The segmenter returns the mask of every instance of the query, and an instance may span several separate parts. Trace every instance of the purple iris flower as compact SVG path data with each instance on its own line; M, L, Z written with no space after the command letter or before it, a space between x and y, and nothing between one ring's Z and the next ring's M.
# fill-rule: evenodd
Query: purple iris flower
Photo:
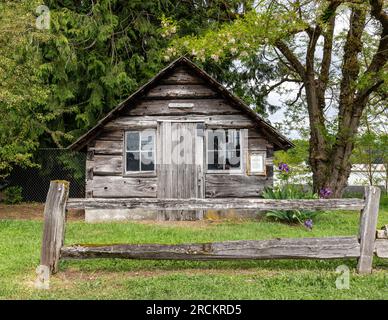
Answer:
M329 198L331 196L332 192L333 191L329 188L327 187L323 187L325 188L320 189L320 198Z
M306 221L305 219L304 226L310 230L312 230L313 226L313 220L311 219L307 219Z
M289 171L289 166L285 163L280 163L278 167L278 168L280 171L288 173Z

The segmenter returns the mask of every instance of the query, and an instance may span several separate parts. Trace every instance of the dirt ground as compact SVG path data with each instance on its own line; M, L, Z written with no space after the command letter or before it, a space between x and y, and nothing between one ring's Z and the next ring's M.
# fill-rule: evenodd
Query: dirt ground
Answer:
M13 205L0 204L0 219L8 219L29 220L43 220L44 204L42 203L21 203L23 204ZM70 220L84 220L84 210L69 210L67 217Z

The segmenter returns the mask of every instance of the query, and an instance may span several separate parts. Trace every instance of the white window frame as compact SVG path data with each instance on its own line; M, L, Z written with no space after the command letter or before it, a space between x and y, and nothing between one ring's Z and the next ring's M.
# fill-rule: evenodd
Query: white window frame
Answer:
M266 151L262 150L263 151L252 151L248 152L247 167L248 176L249 175L263 175L265 176L267 174L266 169ZM251 157L257 155L258 155L262 156L263 166L263 170L261 171L252 170L251 163Z
M143 130L125 130L124 133L124 146L123 151L124 151L123 155L124 161L123 160L124 166L124 175L128 176L133 175L156 175L156 160L157 156L156 151L157 153L156 146L156 130L154 129L145 129ZM152 170L141 170L141 153L144 152L150 152L148 151L142 151L141 148L141 142L142 132L153 132L153 138L154 136L152 150L154 157L154 169ZM129 152L139 152L140 170L138 171L127 171L127 153ZM139 150L137 151L134 150L130 151L127 150L127 139L128 133L139 133Z
M242 133L243 129L239 128L229 128L225 129L221 128L213 128L209 129L206 129L205 140L205 145L206 161L205 165L206 171L207 173L216 174L242 174L243 172L244 150ZM218 170L212 169L208 169L209 157L208 143L209 139L209 132L214 130L237 130L239 131L240 147L240 168L228 169L222 169Z

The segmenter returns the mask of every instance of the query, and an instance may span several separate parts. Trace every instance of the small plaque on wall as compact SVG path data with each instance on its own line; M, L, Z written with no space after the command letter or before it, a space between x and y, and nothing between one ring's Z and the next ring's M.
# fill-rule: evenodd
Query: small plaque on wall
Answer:
M265 152L251 152L250 154L249 152L248 171L249 174L258 174L265 175Z
M170 108L192 108L194 107L194 103L169 103L168 106Z

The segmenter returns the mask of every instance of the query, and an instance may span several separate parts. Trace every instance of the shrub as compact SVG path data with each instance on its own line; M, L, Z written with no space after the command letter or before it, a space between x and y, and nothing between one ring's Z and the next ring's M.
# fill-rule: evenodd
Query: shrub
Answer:
M266 213L266 217L273 219L277 221L289 223L300 223L305 225L311 229L312 225L312 220L320 211L302 210L296 209L294 210L271 210ZM312 191L305 191L302 187L298 186L290 185L284 185L284 186L272 188L265 188L262 196L266 199L317 199L318 195L313 193Z
M5 194L5 198L4 202L8 204L16 204L21 203L23 199L22 194L22 187L18 186L9 186L11 187L7 187L4 193Z

